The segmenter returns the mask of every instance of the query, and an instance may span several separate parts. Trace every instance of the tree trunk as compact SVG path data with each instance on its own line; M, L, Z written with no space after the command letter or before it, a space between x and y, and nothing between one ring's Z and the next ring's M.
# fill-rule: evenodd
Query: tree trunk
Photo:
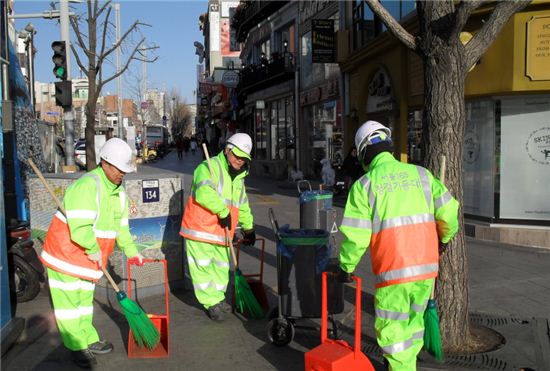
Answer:
M97 167L97 162L95 154L95 121L97 101L96 84L96 74L90 70L89 79L89 94L86 106L86 127L85 131L86 147L86 167L88 171L92 170Z
M446 157L446 173L445 182L451 193L462 205L463 193L463 144L465 121L465 107L464 98L465 72L463 67L464 49L456 46L459 40L450 40L449 35L452 19L449 15L452 10L452 2L447 2L448 6L441 4L444 2L424 2L419 9L420 19L425 19L421 24L423 39L420 40L424 63L424 101L423 140L425 152L425 164L438 178L442 155ZM463 223L462 209L459 214L460 230L440 259L440 270L437 282L436 298L438 303L443 344L446 351L451 353L465 350L470 340L468 313L469 302L468 272Z

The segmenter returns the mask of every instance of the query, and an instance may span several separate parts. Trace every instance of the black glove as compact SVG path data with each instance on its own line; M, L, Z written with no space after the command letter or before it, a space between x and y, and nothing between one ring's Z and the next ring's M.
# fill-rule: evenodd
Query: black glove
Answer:
M226 217L222 217L224 218L218 216L218 220L221 227L231 229L231 215L229 212L228 215Z
M446 250L448 246L448 243L444 243L440 242L439 245L439 249L438 247L439 254L443 254Z
M243 230L242 233L242 241L243 245L248 245L252 246L254 245L256 241L256 237L254 229L249 229L251 230Z
M352 278L352 273L345 272L345 271L340 268L340 270L337 277L339 282L345 283L349 283L353 281Z

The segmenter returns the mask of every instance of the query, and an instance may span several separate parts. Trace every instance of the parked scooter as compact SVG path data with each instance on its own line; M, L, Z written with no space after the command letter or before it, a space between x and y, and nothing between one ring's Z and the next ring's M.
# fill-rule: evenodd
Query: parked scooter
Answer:
M8 256L8 260L10 276L10 290L14 299L18 302L26 302L35 298L38 294L40 290L40 282L44 280L44 268L33 246L30 227L28 221L15 220L11 220L8 227L9 237Z

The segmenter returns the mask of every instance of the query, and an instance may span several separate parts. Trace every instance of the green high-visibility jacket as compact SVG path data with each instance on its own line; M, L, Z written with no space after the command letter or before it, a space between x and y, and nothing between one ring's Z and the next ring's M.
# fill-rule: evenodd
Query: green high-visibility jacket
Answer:
M223 151L211 159L212 174L211 176L207 161L203 161L196 169L194 173L191 193L187 201L180 231L181 236L194 240L224 245L226 241L225 234L218 221L218 217L224 218L231 212L232 225L230 229L230 237L233 237L237 221L244 230L253 229L253 218L245 188L244 179L248 174L248 170L243 171L232 179L229 173L229 165Z
M111 183L106 176L102 168L98 167L80 178L67 188L63 201L65 216L59 210L55 216L48 231L41 256L43 263L54 270L86 279L98 280L102 274L96 264L87 258L87 254L93 254L101 249L104 267L116 242L119 247L129 257L137 255L138 251L130 233L128 215L128 202L124 188Z
M425 168L399 162L389 152L383 152L375 157L364 176L354 183L350 191L344 212L344 216L340 229L345 237L340 250L340 265L345 272L353 272L367 248L371 246L371 261L373 272L376 276L376 286L381 287L403 282L407 282L430 278L437 276L439 255L438 250L439 241L446 243L458 232L458 203L450 194L446 187Z

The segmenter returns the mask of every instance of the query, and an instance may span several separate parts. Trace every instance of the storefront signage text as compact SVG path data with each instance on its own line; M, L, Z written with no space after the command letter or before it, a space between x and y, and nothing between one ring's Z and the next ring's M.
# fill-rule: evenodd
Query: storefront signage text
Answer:
M368 113L393 110L395 107L395 103L393 97L391 84L388 76L384 70L379 69L374 75L368 86L367 114Z
M321 19L312 19L312 63L335 63L335 47L334 24L334 20L330 19L323 20Z
M544 17L533 17L527 24L526 70L526 75L532 80L550 80L550 57L550 16L546 16Z

